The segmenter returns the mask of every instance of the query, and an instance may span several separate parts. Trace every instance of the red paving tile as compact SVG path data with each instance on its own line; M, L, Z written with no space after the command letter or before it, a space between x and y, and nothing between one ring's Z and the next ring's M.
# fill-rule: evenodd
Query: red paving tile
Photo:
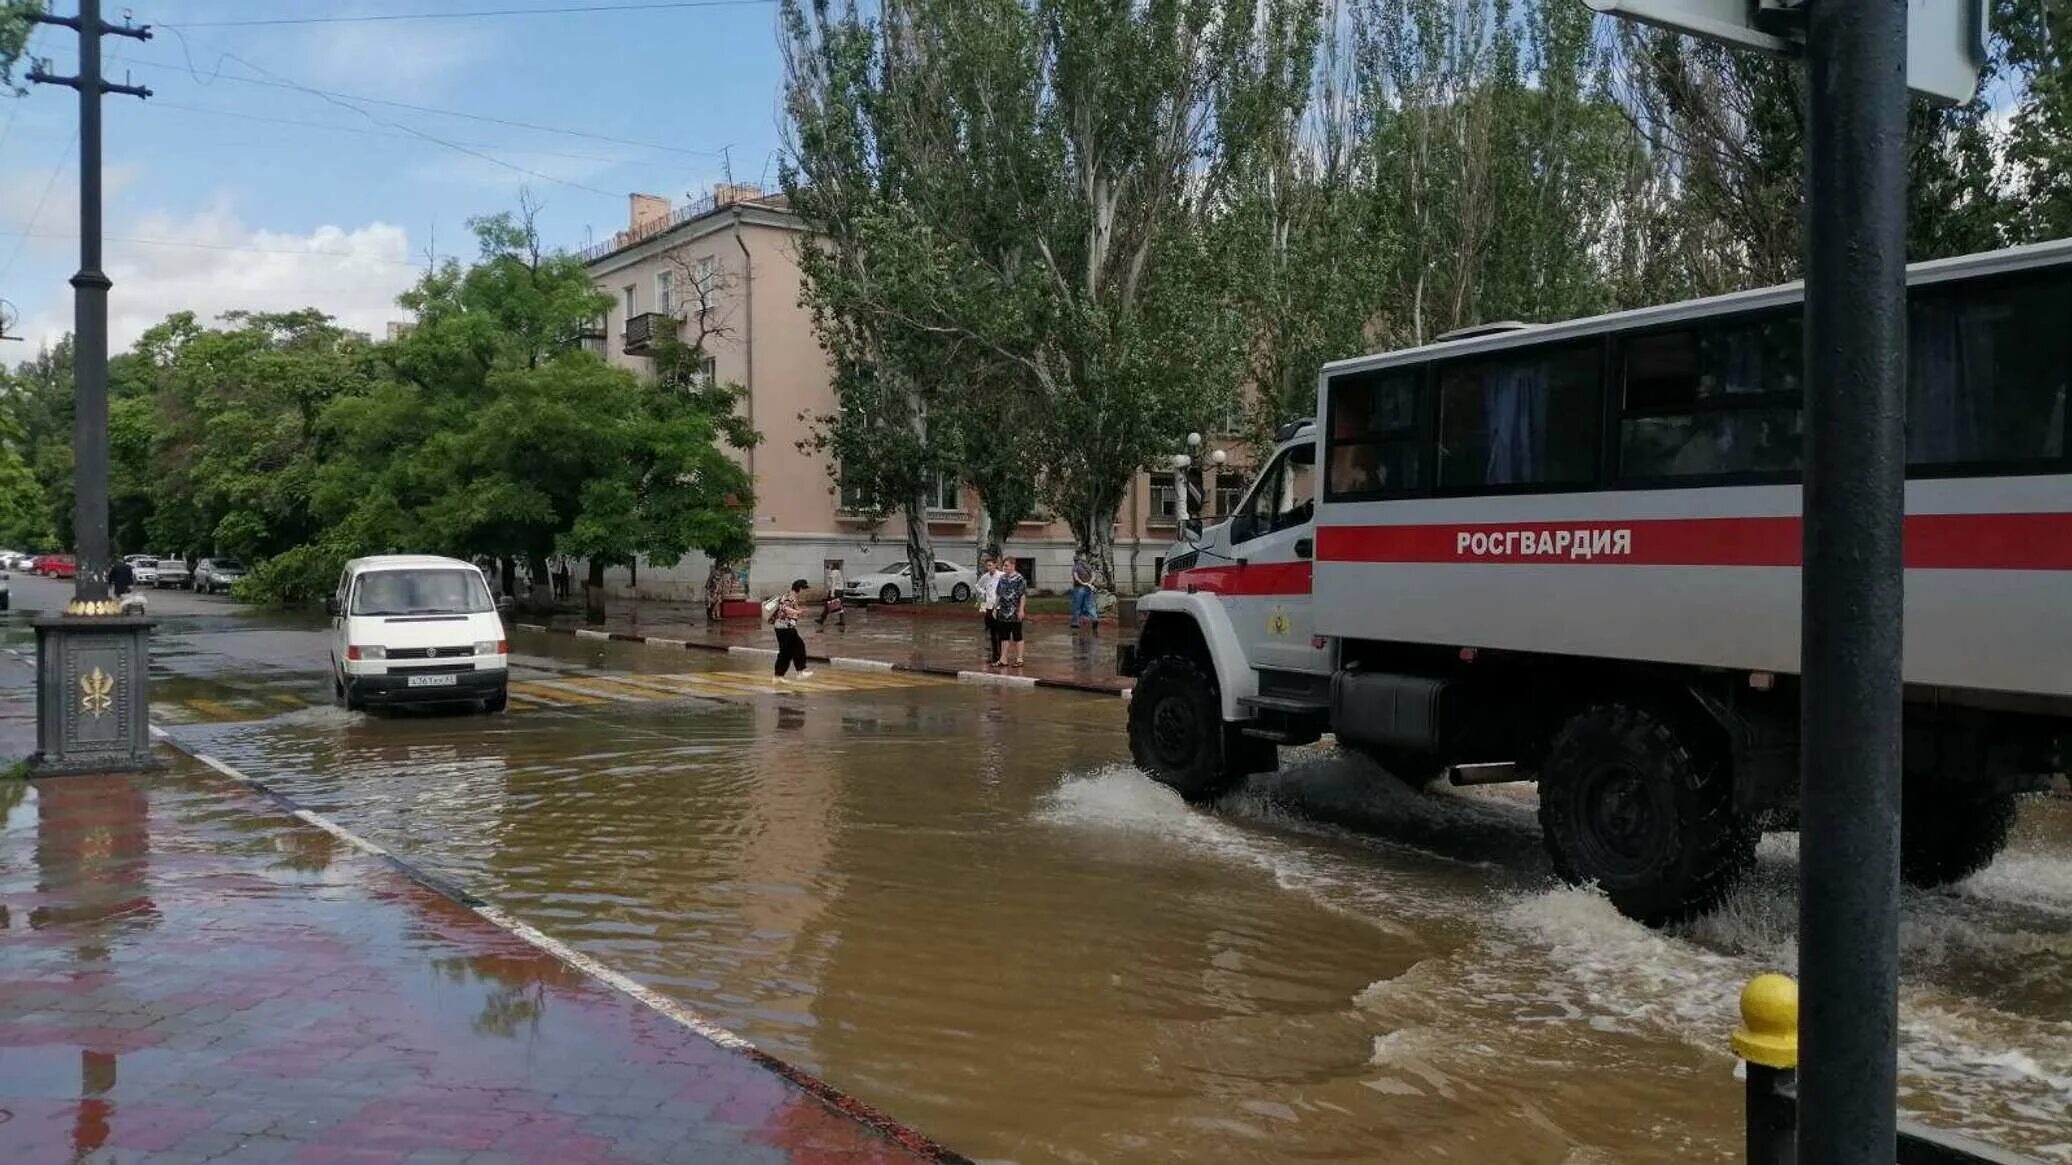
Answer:
M339 845L314 869L294 834L312 830L241 787L184 763L168 776L58 778L0 786L0 1161L10 1165L198 1162L215 1158L353 1164L415 1160L502 1162L888 1162L958 1159L867 1111L859 1121L821 1084L713 1043L555 959L377 859Z

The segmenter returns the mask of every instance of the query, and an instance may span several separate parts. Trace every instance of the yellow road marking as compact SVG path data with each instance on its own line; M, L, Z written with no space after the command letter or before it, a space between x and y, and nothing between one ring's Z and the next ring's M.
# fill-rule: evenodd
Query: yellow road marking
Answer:
M544 682L510 682L507 687L513 693L544 702L559 704L600 704L608 702L604 697L567 690Z

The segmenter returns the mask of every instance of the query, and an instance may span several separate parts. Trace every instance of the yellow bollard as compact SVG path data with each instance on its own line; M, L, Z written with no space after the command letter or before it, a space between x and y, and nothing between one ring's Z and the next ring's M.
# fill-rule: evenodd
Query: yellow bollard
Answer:
M1740 994L1741 1025L1732 1033L1731 1044L1736 1054L1746 1062L1745 1111L1746 1161L1751 1165L1795 1165L1797 1110L1795 1080L1798 1051L1798 988L1794 980L1781 974L1763 974L1750 981Z
M1732 1033L1731 1042L1734 1051L1741 1058L1754 1064L1777 1069L1795 1069L1798 1057L1798 986L1792 978L1781 974L1768 973L1756 977L1745 986L1740 996L1741 1026Z

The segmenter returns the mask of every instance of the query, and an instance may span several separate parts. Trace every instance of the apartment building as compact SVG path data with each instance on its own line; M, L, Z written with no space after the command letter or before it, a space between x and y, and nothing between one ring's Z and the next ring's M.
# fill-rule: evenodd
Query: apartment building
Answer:
M632 194L627 228L580 253L596 285L612 296L612 308L590 342L610 363L652 375L655 339L671 332L686 340L701 337L713 377L745 387L743 410L764 441L740 455L755 483L755 552L747 568L747 592L758 597L774 593L795 577L819 581L829 565L839 564L851 578L904 559L904 520L894 515L875 531L852 497L844 498L828 460L803 449L813 422L836 408L828 363L803 306L797 253L808 233L782 197L747 185L721 184L705 197L680 206L656 195ZM1117 518L1117 583L1127 589L1150 588L1174 535L1171 475L1142 475ZM1073 539L1061 523L1027 522L1004 541L1040 590L1062 590L1068 581ZM964 565L974 561L979 527L976 495L959 481L944 480L928 519L939 557ZM687 598L701 595L710 564L694 554L672 567L649 564L607 572L608 588L650 597ZM1212 488L1222 513L1235 501L1239 473L1226 470Z

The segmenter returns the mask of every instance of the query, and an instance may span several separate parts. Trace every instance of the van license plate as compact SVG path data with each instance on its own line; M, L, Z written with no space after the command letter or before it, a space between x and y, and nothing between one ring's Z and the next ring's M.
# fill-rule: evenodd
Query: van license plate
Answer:
M407 678L407 686L412 688L423 687L450 687L456 685L456 678L453 674L443 673L442 674L412 675Z

